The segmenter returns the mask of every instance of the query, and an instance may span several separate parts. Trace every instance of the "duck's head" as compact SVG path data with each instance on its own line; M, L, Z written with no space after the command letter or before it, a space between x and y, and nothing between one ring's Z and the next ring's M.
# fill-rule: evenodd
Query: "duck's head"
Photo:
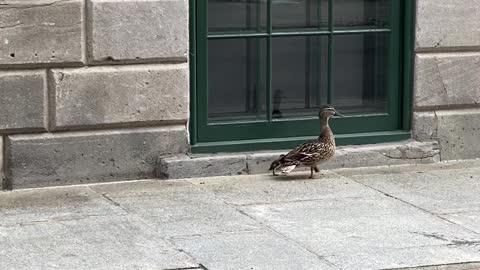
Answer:
M319 118L322 119L328 119L333 116L344 116L337 112L333 106L329 105L323 105L320 110L319 114Z

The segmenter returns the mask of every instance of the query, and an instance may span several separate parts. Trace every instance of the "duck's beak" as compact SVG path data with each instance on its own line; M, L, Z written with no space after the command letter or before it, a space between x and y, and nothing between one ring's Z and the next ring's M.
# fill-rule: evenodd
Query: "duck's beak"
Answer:
M336 111L335 112L334 116L342 117L346 117L345 116L341 114Z

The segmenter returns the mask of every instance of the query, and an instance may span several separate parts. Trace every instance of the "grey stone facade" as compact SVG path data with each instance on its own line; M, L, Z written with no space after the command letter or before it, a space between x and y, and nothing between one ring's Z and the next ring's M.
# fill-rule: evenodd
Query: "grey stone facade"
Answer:
M4 187L28 187L153 177L159 157L188 153L189 83L188 46L188 0L108 0L2 0L0 6L0 175ZM480 1L416 0L415 74L413 100L413 137L417 140L440 145L440 153L428 158L446 160L480 157ZM242 173L245 160L243 156L233 171Z
M188 0L119 1L77 0L5 0L0 3L0 176L4 188L19 188L154 177L158 157L186 153L188 149L189 85L188 54Z
M421 141L435 140L440 143L441 160L480 158L480 20L480 2L463 0L459 1L427 0L417 0L417 15L415 57L414 103L413 126L414 139Z

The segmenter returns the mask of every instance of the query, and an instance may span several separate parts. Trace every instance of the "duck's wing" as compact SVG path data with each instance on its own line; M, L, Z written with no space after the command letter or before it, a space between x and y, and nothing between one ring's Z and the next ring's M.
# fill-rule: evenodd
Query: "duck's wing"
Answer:
M317 140L313 141L310 141L303 144L292 150L283 157L281 161L283 165L293 165L293 164L297 165L301 163L308 163L318 158L319 153L322 148L324 143Z

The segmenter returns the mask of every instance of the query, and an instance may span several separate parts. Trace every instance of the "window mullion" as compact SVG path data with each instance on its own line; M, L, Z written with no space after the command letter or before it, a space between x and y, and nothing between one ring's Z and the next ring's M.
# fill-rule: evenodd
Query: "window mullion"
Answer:
M333 45L334 47L333 36L333 0L328 0L328 29L329 33L328 46L328 81L327 102L332 105L333 97L333 62L334 50Z
M272 70L271 66L272 62L272 0L267 0L267 34L268 34L267 38L266 73L266 111L267 121L272 121L272 112L271 108L272 104L272 92L271 88L272 82Z

